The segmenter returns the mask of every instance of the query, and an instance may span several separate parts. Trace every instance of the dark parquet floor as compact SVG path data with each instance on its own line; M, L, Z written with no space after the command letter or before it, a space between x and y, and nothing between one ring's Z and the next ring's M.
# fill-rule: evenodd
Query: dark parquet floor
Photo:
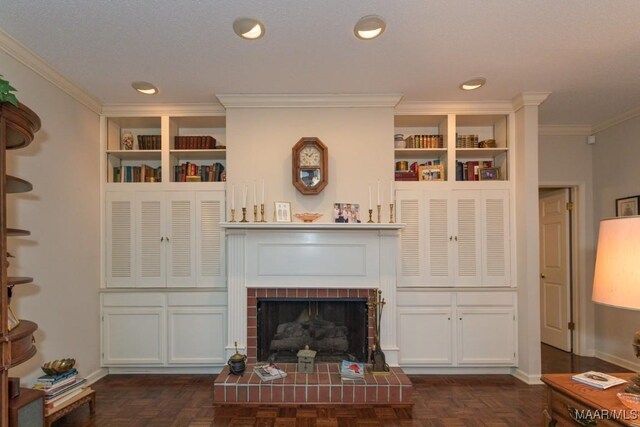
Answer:
M213 408L212 403L213 375L110 375L93 384L97 396L96 413L90 418L87 408L80 408L53 424L57 427L135 427L228 426L344 427L359 426L482 427L504 427L537 426L541 424L541 413L545 404L545 388L540 385L529 386L508 375L413 375L415 407L411 413L402 408L362 406L329 406L313 408L295 407L231 407ZM593 369L608 372L620 372L624 369L594 358L578 357L543 345L543 373L576 372Z

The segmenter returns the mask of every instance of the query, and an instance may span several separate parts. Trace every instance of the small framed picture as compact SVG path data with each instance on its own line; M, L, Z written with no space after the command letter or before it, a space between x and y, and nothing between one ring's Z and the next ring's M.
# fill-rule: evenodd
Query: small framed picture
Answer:
M633 197L628 197L616 199L616 217L633 216L638 215L638 208L639 204L640 196L631 196Z
M479 170L479 180L484 181L496 180L500 180L500 170L499 168L489 167L481 167Z
M360 209L359 204L351 203L334 203L334 221L337 223L361 223L360 216Z
M443 165L419 165L419 171L418 175L420 181L444 181L444 169Z
M288 202L274 202L274 212L275 222L291 222L291 204Z

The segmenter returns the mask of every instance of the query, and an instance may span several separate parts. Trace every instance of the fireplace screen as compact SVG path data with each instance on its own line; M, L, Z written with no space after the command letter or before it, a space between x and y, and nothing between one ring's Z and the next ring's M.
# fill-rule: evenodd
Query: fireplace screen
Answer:
M307 346L316 352L316 362L332 362L344 360L366 361L368 321L367 302L364 298L330 299L315 298L311 299L261 298L257 300L257 361L297 362L297 351Z

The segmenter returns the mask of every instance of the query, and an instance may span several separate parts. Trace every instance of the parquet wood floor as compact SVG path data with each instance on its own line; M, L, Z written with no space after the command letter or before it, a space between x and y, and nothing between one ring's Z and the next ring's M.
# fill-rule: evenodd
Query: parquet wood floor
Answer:
M96 414L90 418L88 408L81 408L53 424L57 427L159 427L206 426L233 427L237 426L332 427L414 426L427 427L513 427L541 425L541 413L545 405L545 387L540 385L529 386L508 375L415 375L410 377L414 385L414 408L412 413L400 408L363 406L325 406L316 408L255 406L213 408L213 375L110 375L92 385L97 395ZM624 369L593 358L581 358L543 346L543 372L560 372L568 367L579 366L581 371L592 369L608 372L620 372Z

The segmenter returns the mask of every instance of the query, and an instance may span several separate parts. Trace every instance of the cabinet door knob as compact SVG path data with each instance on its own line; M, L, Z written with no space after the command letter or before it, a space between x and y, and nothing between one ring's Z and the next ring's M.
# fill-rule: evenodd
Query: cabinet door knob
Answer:
M160 241L163 242L164 241L164 237L161 237Z
M454 236L450 236L449 240L452 241L453 237Z
M169 242L170 241L169 237L166 237L166 241Z
M541 273L540 276L542 278L546 278L546 275Z

